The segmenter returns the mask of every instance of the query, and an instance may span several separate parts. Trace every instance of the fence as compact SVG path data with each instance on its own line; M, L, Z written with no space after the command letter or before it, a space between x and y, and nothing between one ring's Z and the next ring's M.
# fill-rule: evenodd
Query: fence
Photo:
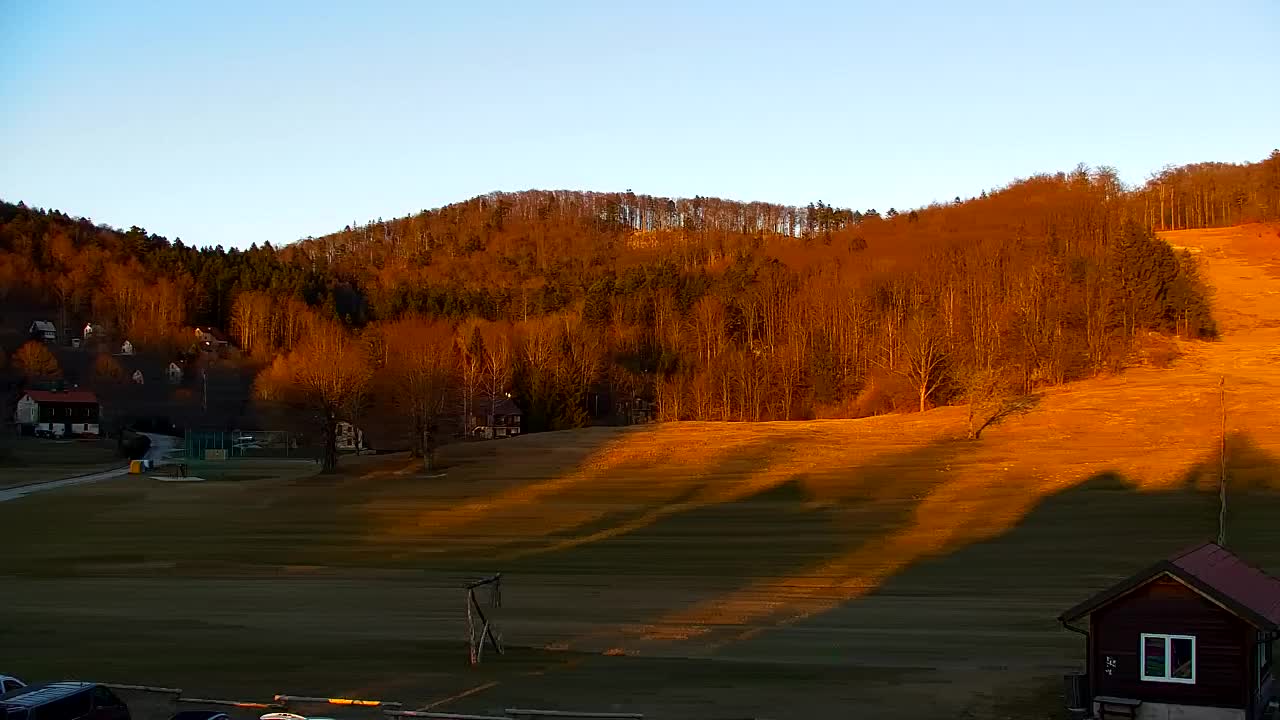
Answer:
M190 460L208 460L212 461L259 457L264 458L310 458L316 456L317 450L307 445L305 437L298 433L275 430L242 430L222 431L188 430L185 435L184 445L186 458Z

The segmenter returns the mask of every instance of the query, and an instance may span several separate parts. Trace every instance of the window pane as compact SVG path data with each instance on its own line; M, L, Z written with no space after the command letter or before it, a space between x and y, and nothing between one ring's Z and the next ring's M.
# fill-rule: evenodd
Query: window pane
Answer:
M1191 639L1174 638L1170 640L1171 650L1171 669L1170 677L1180 679L1193 679L1193 650L1194 644Z
M1144 665L1143 674L1148 677L1166 677L1165 638L1161 637L1149 637L1144 639Z

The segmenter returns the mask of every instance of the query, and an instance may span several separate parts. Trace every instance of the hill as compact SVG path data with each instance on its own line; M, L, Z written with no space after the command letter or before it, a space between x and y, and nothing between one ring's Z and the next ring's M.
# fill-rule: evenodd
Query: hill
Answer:
M1252 226L1167 234L1170 243L1198 251L1222 334L1216 342L1181 341L1167 369L1144 368L1045 390L1034 409L990 428L979 442L965 441L966 411L960 407L863 419L730 424L691 422L624 428L591 428L447 448L442 476L427 477L406 457L362 459L330 481L265 480L182 485L126 480L0 505L0 541L13 556L0 598L12 618L0 638L34 670L250 694L286 691L391 696L464 713L520 705L613 708L664 717L799 716L855 706L874 717L1051 717L1060 707L1061 673L1080 668L1082 644L1053 620L1061 610L1171 550L1216 535L1222 381L1225 377L1230 546L1263 568L1280 572L1280 391L1275 353L1280 341L1280 227ZM460 580L500 570L507 579L500 624L512 653L471 672L462 671ZM112 510L87 514L77 534L54 543L35 530L89 507ZM49 644L46 627L79 638L71 656Z
M1279 154L1249 165L1206 164L1169 169L1141 188L1126 190L1107 168L1032 177L969 200L906 211L857 211L816 203L806 206L563 191L496 193L399 220L371 223L280 248L192 248L134 227L122 232L58 213L0 205L0 289L12 318L42 314L75 326L89 319L149 350L172 355L190 341L189 326L211 324L228 330L256 369L331 326L369 346L374 365L387 337L441 335L432 325L446 324L454 346L446 427L471 431L477 392L512 394L530 431L615 422L638 406L662 419L755 421L864 416L965 402L979 396L1016 396L1131 365L1138 340L1147 330L1194 339L1216 334L1195 263L1154 239L1153 230L1271 219L1278 210ZM364 419L386 417L385 409L365 413Z

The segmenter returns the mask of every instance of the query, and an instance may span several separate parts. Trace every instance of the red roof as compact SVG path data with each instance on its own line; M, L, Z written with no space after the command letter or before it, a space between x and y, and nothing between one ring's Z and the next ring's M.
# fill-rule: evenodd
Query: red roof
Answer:
M1171 563L1238 604L1245 607L1274 624L1280 625L1280 581L1249 565L1233 554L1215 543L1207 543L1170 558Z
M99 404L94 392L81 390L74 390L62 392L39 390L31 390L26 392L27 396L38 403L47 402L81 404Z
M1216 543L1205 543L1174 555L1097 594L1065 612L1058 618L1062 621L1075 620L1165 574L1170 575L1248 621L1261 629L1280 630L1280 581L1249 565Z

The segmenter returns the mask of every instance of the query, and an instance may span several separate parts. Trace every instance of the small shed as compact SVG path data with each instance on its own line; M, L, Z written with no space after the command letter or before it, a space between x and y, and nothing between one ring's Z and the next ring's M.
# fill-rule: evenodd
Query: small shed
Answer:
M1064 627L1086 635L1087 705L1098 718L1127 717L1148 719L1255 720L1262 717L1276 692L1273 664L1274 643L1280 634L1280 581L1253 567L1216 543L1206 543L1176 554L1141 571L1064 612L1059 618ZM1084 627L1072 626L1087 617Z
M100 408L97 397L93 392L79 390L63 391L29 390L18 401L15 413L16 422L35 434L55 437L74 436L99 436L99 424Z

